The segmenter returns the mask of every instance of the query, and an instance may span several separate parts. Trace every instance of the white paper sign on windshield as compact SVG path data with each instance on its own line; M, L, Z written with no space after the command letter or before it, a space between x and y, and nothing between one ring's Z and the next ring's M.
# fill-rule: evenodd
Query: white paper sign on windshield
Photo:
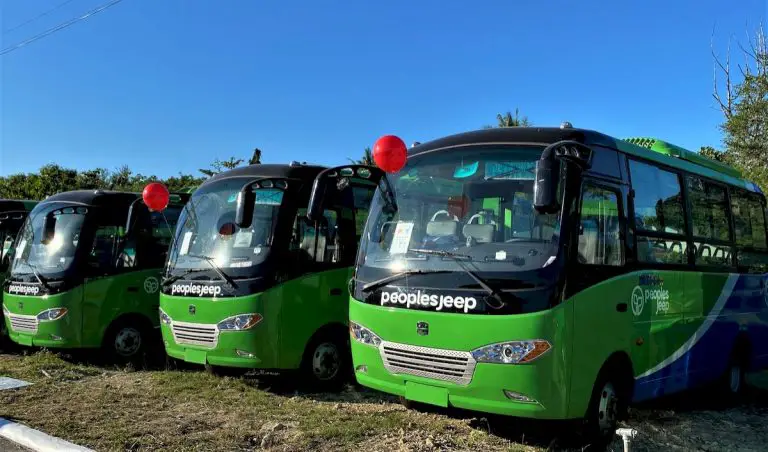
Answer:
M191 232L186 232L184 235L181 246L179 254L181 255L185 255L188 253L193 233Z
M414 223L398 222L396 227L391 245L389 250L390 254L402 254L407 252L408 250L414 225Z
M248 232L240 231L235 235L234 248L243 248L250 247L251 241L253 234L252 232Z
M20 242L18 247L15 252L14 259L18 259L21 258L25 249L27 244L27 240L23 238Z

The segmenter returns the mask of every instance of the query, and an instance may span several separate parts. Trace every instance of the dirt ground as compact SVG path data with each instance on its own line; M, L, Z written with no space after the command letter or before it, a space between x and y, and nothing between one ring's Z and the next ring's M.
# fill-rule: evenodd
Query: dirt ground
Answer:
M390 396L352 386L339 394L300 393L277 380L238 379L215 377L201 370L141 370L83 363L44 351L25 355L0 354L0 374L33 382L29 387L0 391L0 416L99 451L180 450L190 451L301 450L335 451L342 450L386 451L481 450L486 451L595 450L574 440L570 424L536 422L504 417L485 417L480 414L439 410L407 410ZM767 451L768 435L768 377L762 374L750 377L751 386L744 402L727 408L709 402L706 393L692 394L633 409L627 425L640 431L632 445L632 451L684 450L723 451ZM624 450L618 437L611 450Z

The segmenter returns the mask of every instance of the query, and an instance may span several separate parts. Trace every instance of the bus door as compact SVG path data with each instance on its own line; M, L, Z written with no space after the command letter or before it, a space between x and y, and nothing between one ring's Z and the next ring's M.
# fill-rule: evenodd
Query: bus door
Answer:
M578 210L570 241L572 253L568 264L566 289L573 304L573 369L584 368L596 373L610 354L619 351L634 353L631 343L635 328L632 302L633 282L620 276L626 273L626 240L625 189L619 185L597 179L584 178L578 203Z

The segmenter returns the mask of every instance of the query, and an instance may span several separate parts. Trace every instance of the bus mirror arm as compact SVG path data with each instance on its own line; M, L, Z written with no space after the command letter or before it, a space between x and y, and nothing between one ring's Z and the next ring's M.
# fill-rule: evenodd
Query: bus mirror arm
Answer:
M243 186L237 196L237 202L235 222L239 228L247 228L251 226L256 200L256 195L252 187L259 181L254 181Z
M574 164L582 171L590 167L591 148L582 143L571 140L563 140L547 146L543 151L541 157L536 163L534 187L534 206L537 211L544 214L556 212L559 207L557 197L559 174L559 160Z
M43 236L41 240L42 243L45 244L51 243L55 235L55 229L56 219L52 213L46 214L44 225Z

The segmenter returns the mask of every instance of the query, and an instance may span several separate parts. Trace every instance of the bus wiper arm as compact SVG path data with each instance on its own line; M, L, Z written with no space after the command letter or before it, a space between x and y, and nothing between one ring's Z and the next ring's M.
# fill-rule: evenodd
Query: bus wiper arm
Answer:
M391 282L402 278L410 275L419 274L448 273L448 271L444 270L420 270L414 269L412 270L407 270L373 281L366 284L360 289L363 291L368 292L377 288L385 285Z
M36 265L30 263L27 258L24 263L28 266L29 266L32 271L32 272L35 277L40 283L43 286L48 290L51 291L52 287L47 283L47 279L43 278L42 276L37 269Z
M165 287L170 284L192 273L198 272L203 270L195 268L190 268L192 269L188 269L177 275L173 275L165 278L162 283L163 287Z
M228 275L215 263L215 259L209 256L190 254L186 255L192 257L205 260L217 274L233 288L237 290L238 286L233 279Z
M463 259L471 259L471 256L454 253L444 250L422 249L409 249L409 251L420 253L452 258L465 272L468 275L473 279L493 298L500 304L497 306L488 305L494 309L502 309L506 304L498 290L495 289L488 284L488 282L479 276L473 271L468 268L462 260Z

